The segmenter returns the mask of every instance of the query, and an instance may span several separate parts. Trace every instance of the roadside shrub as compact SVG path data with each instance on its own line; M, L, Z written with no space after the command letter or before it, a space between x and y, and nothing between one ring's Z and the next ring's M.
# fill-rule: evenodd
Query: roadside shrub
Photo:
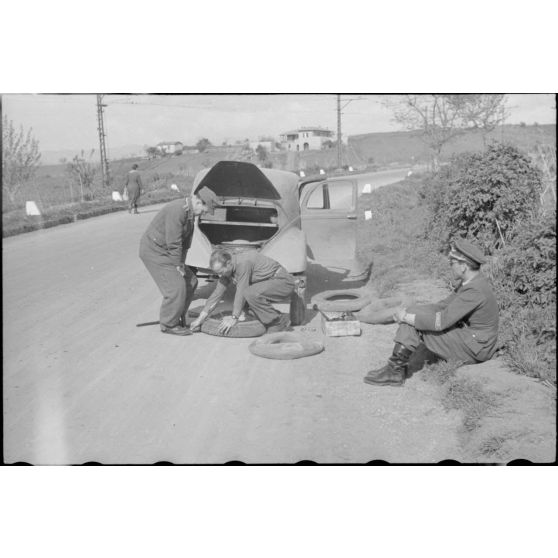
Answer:
M94 149L89 153L87 159L85 153L82 149L80 155L75 155L73 159L66 166L66 172L69 180L73 182L76 190L80 192L80 198L82 202L87 201L91 201L103 194L103 186L99 181L97 176L100 171L100 164L93 163L92 159L94 154Z
M420 194L429 211L425 235L440 248L447 248L447 242L452 236L459 235L473 240L492 256L482 270L492 283L500 308L499 344L504 357L511 369L519 373L556 383L556 210L544 211L540 203L543 182L541 173L530 159L513 146L493 143L485 153L470 153L454 158L450 164L425 181ZM439 277L443 276L440 269L433 268Z
M422 195L430 211L430 219L428 225L428 235L445 245L449 238L456 236L468 237L477 241L489 254L503 242L516 222L525 220L537 205L542 188L542 178L541 173L528 156L514 146L494 142L485 151L461 154L453 157L450 164L442 168L435 174L422 191Z
M553 211L545 213L533 213L529 218L514 225L509 231L507 244L495 254L486 268L485 273L491 280L503 309L514 305L524 306L532 304L545 306L556 302L556 215Z
M505 349L504 357L512 369L519 373L556 383L556 220L555 211L545 213L541 212L533 212L529 219L518 223L510 230L506 246L497 252L485 268L484 272L491 281L500 306L500 324L499 343Z
M505 348L504 357L511 369L518 373L550 382L556 384L556 303L546 306L533 306L517 309L511 308L501 313L499 341Z

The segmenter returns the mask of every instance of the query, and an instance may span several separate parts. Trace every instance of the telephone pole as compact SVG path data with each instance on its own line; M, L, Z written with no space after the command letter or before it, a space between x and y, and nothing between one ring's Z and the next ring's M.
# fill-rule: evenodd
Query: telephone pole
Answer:
M365 99L361 96L356 98L346 99L346 103L341 108L341 95L337 93L337 157L337 164L338 168L342 168L342 140L341 123L341 119L342 109L346 107L349 103L355 100L361 100Z
M342 144L341 121L341 96L339 93L337 96L337 167L339 170L342 166Z
M110 185L110 179L108 162L106 154L106 150L105 135L103 117L103 109L108 105L101 103L104 95L100 94L97 94L97 107L98 127L100 148L101 164L102 177L103 181L103 186L108 189Z

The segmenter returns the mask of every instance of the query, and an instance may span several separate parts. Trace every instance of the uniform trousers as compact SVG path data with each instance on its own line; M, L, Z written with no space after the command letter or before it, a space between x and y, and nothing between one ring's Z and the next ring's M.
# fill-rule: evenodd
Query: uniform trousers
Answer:
M281 302L293 293L295 286L295 281L292 275L285 271L280 270L273 278L252 284L244 290L244 297L250 308L259 320L265 325L269 324L279 317L281 313L272 306L271 302Z
M422 341L426 348L445 360L457 360L467 364L473 364L486 359L481 359L479 354L475 355L474 351L466 345L467 333L467 328L455 327L441 332L433 331L420 331L416 329L408 324L402 323L398 329L394 341L403 345L409 349L414 351ZM407 313L413 314L413 306L407 307Z
M140 197L141 191L139 185L133 184L134 185L127 186L128 190L129 202L129 210L137 210L137 205Z
M198 282L197 278L188 266L185 266L185 277L182 276L163 248L159 247L148 238L144 236L141 241L139 254L141 259L157 285L163 297L160 312L160 325L166 327L175 327L183 318L185 326L185 317L194 295Z

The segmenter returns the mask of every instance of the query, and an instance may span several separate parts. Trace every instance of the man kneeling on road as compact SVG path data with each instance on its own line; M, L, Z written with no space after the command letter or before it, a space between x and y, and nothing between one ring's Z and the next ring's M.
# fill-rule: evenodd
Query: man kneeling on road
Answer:
M218 329L219 333L226 335L237 322L246 302L254 314L266 327L268 332L275 332L288 330L290 326L290 318L274 309L271 303L283 301L293 293L295 286L295 280L278 262L255 251L250 251L234 254L225 249L215 249L211 255L210 266L213 272L220 277L214 291L208 299L201 314L190 326L193 331L200 329L201 325L216 307L231 282L236 285L236 290L232 315L223 318Z
M191 245L194 228L195 217L205 213L214 213L214 209L218 202L217 196L209 188L204 187L196 194L186 199L177 199L164 206L155 217L141 239L139 255L158 287L163 297L160 313L160 328L163 333L178 335L189 335L193 333L186 326L186 314L191 303L198 283L196 276L185 264L186 254Z
M427 349L443 360L458 360L468 365L489 360L496 351L498 330L498 305L490 284L480 272L480 266L486 261L481 251L466 240L458 239L453 244L448 257L452 273L458 284L454 292L447 298L435 304L399 308L394 315L394 319L401 324L396 334L393 354L383 368L368 372L364 379L366 383L383 386L401 386L404 382L410 357L422 341Z

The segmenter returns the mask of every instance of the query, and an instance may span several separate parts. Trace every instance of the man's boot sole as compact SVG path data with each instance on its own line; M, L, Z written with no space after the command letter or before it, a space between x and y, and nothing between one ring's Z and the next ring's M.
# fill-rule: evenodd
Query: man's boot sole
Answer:
M366 383L370 385L383 386L400 387L404 385L405 381L403 380L398 382L394 381L389 381L379 382L374 379L366 377L363 378L364 383Z
M193 332L189 330L188 330L181 332L174 331L170 329L166 329L168 330L161 330L162 333L179 336L189 336L193 334Z

